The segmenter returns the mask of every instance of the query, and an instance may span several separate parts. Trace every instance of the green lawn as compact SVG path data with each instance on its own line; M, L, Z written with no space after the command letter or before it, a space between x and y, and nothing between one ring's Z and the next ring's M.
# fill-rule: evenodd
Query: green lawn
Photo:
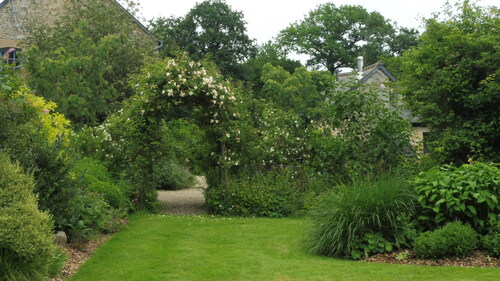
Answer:
M204 216L191 217L187 216L153 215L144 213L132 215L129 226L115 235L99 249L95 252L95 256L83 265L72 281L111 280L232 280L396 280L500 280L500 269L463 268L449 267L427 267L375 264L333 259L306 254L301 248L301 240L307 223L302 219L227 218Z

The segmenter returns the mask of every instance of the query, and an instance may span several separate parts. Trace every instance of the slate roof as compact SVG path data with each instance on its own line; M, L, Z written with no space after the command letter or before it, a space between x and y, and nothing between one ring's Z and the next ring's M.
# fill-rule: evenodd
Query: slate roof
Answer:
M380 71L386 75L391 81L395 81L396 79L390 71L385 67L385 63L383 62L378 62L376 63L363 68L363 77L360 81L360 83L365 83L379 71ZM338 76L340 80L346 80L354 77L358 74L357 73L354 69L354 71L343 73L339 73Z
M384 62L378 62L363 68L363 76L359 83L362 84L366 83L371 78L380 71L386 76L387 76L390 81L395 81L396 79L394 75L386 68ZM414 116L410 110L406 109L399 109L400 113L402 117L408 120L415 126L419 126L420 122L419 118ZM337 74L338 79L342 81L347 81L351 79L356 79L357 75L356 69L350 72L342 73Z

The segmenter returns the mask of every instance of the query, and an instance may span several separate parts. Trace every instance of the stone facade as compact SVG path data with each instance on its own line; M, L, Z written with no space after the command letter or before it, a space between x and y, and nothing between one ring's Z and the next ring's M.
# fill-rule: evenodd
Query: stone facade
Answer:
M26 37L28 24L32 21L40 22L46 24L52 24L55 19L60 15L67 0L5 0L0 5L0 48L7 47L21 47L20 42Z
M38 23L50 25L63 13L65 4L72 2L68 0L4 0L0 5L0 48L13 47L22 48L21 43L23 39L27 37L27 26L33 21ZM139 36L145 41L153 47L158 45L157 41L138 20L129 14L133 22L137 24L137 34L133 34ZM126 10L122 8L120 4L114 0L106 0L116 4L116 8L127 14Z

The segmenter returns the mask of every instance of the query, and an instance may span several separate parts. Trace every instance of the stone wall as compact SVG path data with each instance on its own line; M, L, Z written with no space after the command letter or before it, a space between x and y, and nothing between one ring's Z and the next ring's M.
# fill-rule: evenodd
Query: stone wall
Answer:
M39 22L45 24L52 24L57 17L62 13L66 0L8 0L1 3L4 5L0 7L0 47L23 47L18 44L27 36L27 26L33 21Z
M18 47L22 48L21 41L28 35L27 27L34 21L37 23L49 25L53 23L57 18L61 16L64 10L64 6L70 1L67 0L5 0L0 5L0 48L7 47ZM151 45L153 49L157 44L156 40L137 24L137 31L134 35L140 37L146 44ZM114 2L114 0L108 0ZM120 9L117 5L117 9Z

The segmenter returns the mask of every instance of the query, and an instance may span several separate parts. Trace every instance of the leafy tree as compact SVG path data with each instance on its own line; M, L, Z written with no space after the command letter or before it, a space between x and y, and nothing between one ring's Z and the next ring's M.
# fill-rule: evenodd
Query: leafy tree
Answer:
M374 63L379 56L386 54L396 55L401 53L407 46L412 44L412 38L418 33L414 30L401 28L397 33L394 26L378 12L368 12L361 6L342 5L338 7L331 3L327 3L318 6L318 8L312 11L301 21L292 24L280 33L279 40L283 45L301 54L308 54L311 58L307 61L308 66L323 66L333 73L338 67L353 66L357 56L363 55L368 63Z
M257 52L255 56L245 62L242 66L241 79L249 83L249 84L253 89L254 93L259 93L264 85L261 80L261 76L263 71L264 65L270 64L276 67L279 66L288 72L293 73L297 67L298 68L302 66L300 61L294 60L287 58L287 52L277 44L271 41L269 41L257 47Z
M137 30L137 25L130 20L130 16L117 7L112 1L73 1L66 6L63 16L53 26L41 25L34 23L30 27L30 34L26 41L29 48L25 53L26 57L25 64L30 74L28 79L29 85L37 94L57 103L61 112L65 114L76 126L80 126L103 121L108 114L116 109L122 99L131 95L132 90L128 82L130 75L138 70L147 54L152 54L155 43L150 36Z
M405 97L411 109L423 119L433 130L431 137L434 141L432 144L435 155L444 162L465 163L469 157L500 161L500 116L498 112L500 105L500 85L497 80L500 75L500 54L498 50L500 18L500 13L497 7L482 8L467 1L458 3L456 12L452 7L447 7L442 18L438 15L426 21L426 31L420 38L418 46L403 55L401 84Z
M198 61L203 58L208 57L215 62L224 75L236 76L240 70L239 65L254 54L255 48L251 39L246 34L246 28L243 13L232 10L230 6L223 0L206 0L206 1L196 4L188 13L185 17L179 18L160 18L155 21L151 22L153 33L166 42L174 46L179 46L180 49L188 52L193 60ZM167 55L172 51L172 46L166 49Z
M304 67L297 68L292 74L279 66L275 67L270 64L263 65L261 80L264 86L258 96L272 103L277 107L283 110L293 112L299 116L307 123L313 120L319 120L325 115L321 113L326 99L326 93L336 86L335 78L330 72L320 71L309 71Z

